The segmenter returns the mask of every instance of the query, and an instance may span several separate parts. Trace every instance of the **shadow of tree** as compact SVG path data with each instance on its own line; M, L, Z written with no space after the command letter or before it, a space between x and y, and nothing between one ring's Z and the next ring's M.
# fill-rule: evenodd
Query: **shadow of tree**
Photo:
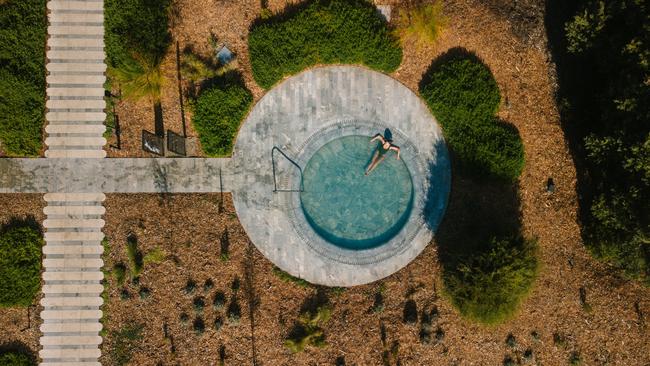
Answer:
M527 293L536 272L536 261L530 240L522 238L520 204L517 181L523 167L523 143L515 126L495 116L500 100L500 93L490 70L479 57L464 48L457 47L449 50L432 62L420 83L420 92L440 121L450 150L450 157L454 167L451 180L451 191L443 220L444 207L441 203L441 190L439 161L429 163L430 176L424 211L428 227L435 232L445 291L450 295L452 302L464 316L486 323L495 323L504 320L513 313L522 297ZM447 63L468 60L474 64L461 63L448 67ZM442 146L437 146L438 155L442 154Z
M43 235L43 229L39 223L33 215L29 215L23 218L15 217L11 218L6 222L0 225L0 235L11 229L24 227L28 227L32 229L41 235Z
M18 341L10 341L12 342L0 343L0 357L5 353L12 352L26 355L29 359L31 365L37 365L38 358L35 351L29 348L25 343Z

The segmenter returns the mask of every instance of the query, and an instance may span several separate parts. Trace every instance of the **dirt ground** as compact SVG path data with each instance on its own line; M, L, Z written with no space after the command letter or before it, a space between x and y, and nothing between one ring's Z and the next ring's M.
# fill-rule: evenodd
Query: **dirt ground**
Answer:
M39 340L41 333L39 329L41 322L39 315L42 308L39 303L42 295L38 295L30 308L0 308L0 349L7 347L11 348L16 346L20 348L25 348L35 355L39 352ZM41 194L0 194L0 226L7 224L10 220L33 220L41 225L45 217L42 211L45 204Z
M250 244L234 213L230 195L225 195L223 212L219 212L220 194L160 196L156 195L109 195L105 203L107 208L105 231L110 240L111 250L106 261L109 268L119 262L128 263L125 246L126 236L134 232L144 256L158 247L167 257L159 264L145 264L138 286L125 285L134 298L123 300L120 296L121 288L110 278L110 296L107 309L109 334L129 324L144 324L143 339L136 344L130 365L218 365L220 348L224 347L225 365L277 365L333 365L344 360L346 365L382 365L382 353L399 344L392 366L398 357L401 365L498 365L508 355L517 360L529 347L533 353L532 364L566 365L572 352L578 352L586 365L645 365L649 363L647 326L637 313L634 304L645 314L650 310L650 290L607 274L607 268L594 261L578 245L569 245L558 253L558 243L540 239L542 268L535 287L515 318L497 327L486 327L469 323L461 318L441 292L435 242L404 269L382 281L341 291L311 287L304 288L290 282L283 282L273 271L273 265ZM302 306L322 292L333 308L332 319L324 326L328 345L324 348L308 348L302 353L292 354L283 344ZM406 300L414 300L420 315L436 307L440 315L432 324L444 332L442 340L423 345L419 339L421 323L407 324L402 321ZM229 304L233 295L232 284L237 277L242 284L235 298L243 311L237 326L226 320L225 311L212 309L212 299L217 290L225 293ZM220 260L220 239L227 228L230 240L229 260ZM110 366L114 335L105 338L102 363ZM200 314L206 324L206 333L197 336L192 329L192 321ZM374 296L383 287L385 310L373 313ZM591 310L586 312L579 303L579 286L585 286ZM205 299L207 307L200 313L194 311L192 301L197 296ZM190 278L197 283L197 289L189 296L182 291ZM151 296L143 300L136 294L141 285L151 290ZM518 344L512 349L505 341L510 332ZM212 289L204 292L203 285L208 278L215 283ZM220 316L225 326L216 331L213 323ZM563 345L554 344L555 332L566 340ZM189 314L189 324L183 324L180 319L181 313ZM255 306L251 319L250 303Z

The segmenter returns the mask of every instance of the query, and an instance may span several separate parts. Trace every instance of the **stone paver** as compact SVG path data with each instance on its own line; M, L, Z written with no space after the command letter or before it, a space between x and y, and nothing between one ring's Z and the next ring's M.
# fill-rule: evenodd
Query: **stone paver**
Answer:
M101 206L105 196L101 190L76 192L64 188L65 178L59 184L49 185L60 189L50 189L44 198L48 204L44 210L47 218L43 223L45 230L43 292L41 317L44 321L41 327L43 335L40 339L42 365L99 365L98 359L101 355L98 345L102 342L99 332L103 327L100 323L103 285L99 282L103 279L101 255L104 251L101 242L104 236L101 230L105 223L101 216L106 210ZM46 149L44 163L89 158L93 160L105 157L104 121L106 117L103 84L106 80L103 45L103 1L82 1L50 0L47 5L50 10L48 34L46 93L48 97L46 119ZM50 171L48 181L61 175L84 180L84 171L71 170ZM6 178L15 184L28 176L23 175L18 180ZM13 173L17 173L16 166L11 166Z

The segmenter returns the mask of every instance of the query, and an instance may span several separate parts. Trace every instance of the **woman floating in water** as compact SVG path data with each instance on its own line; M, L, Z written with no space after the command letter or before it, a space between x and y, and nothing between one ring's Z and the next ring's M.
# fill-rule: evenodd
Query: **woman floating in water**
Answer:
M382 144L378 145L371 162L366 170L365 175L368 175L385 157L386 153L387 153L391 150L398 152L396 157L399 161L400 152L400 148L392 143L392 141L390 138L386 138L378 133L370 140L370 143L377 140Z

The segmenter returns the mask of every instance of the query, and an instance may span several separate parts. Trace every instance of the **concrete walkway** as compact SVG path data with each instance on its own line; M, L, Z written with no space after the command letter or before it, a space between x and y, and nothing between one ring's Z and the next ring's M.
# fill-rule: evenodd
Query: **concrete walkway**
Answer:
M47 218L44 222L45 233L43 285L41 339L40 357L44 366L90 366L99 365L101 337L99 336L102 298L102 240L104 236L101 230L104 225L102 201L106 198L101 191L83 190L71 191L65 179L57 188L46 192L70 192L45 194L47 205L44 209ZM104 51L103 1L50 0L47 4L49 11L48 17L47 84L46 143L45 159L34 160L54 167L63 161L69 166L78 158L103 158L106 154L102 147L107 141L103 138L105 114L104 89L105 76ZM20 180L37 173L34 168L23 174L16 170L14 161L7 168L8 173L17 175L0 179L11 185L21 186ZM57 174L51 171L49 176L84 177L86 171L72 171Z
M234 160L227 158L220 159L212 158L157 158L93 159L70 158L66 159L0 159L0 193L89 192L120 193L179 193L232 191L247 184L247 180L255 178L244 174L241 168ZM270 156L267 161L270 165Z

